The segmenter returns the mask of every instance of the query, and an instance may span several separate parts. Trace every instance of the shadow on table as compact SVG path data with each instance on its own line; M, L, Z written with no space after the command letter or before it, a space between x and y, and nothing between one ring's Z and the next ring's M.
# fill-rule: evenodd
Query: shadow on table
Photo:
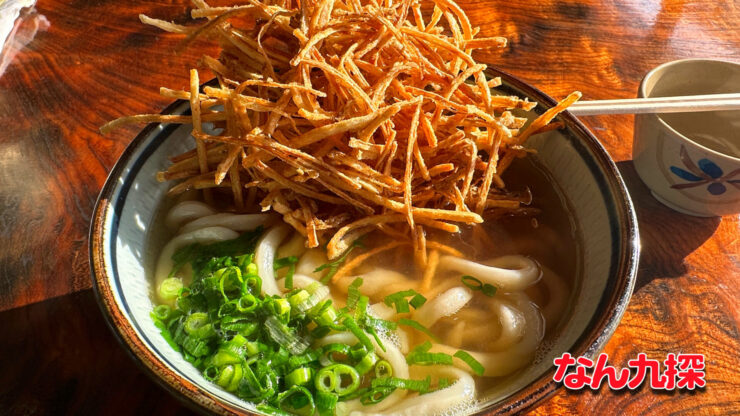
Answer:
M704 218L691 216L674 211L658 201L651 195L649 190L639 177L631 160L616 163L628 188L636 210L641 242L641 254L635 292L656 278L675 277L683 275L687 270L683 261L686 256L694 251L713 235L722 220L718 217Z
M93 415L145 415L184 416L194 414L147 377L116 341L105 322L91 290L87 290L0 313L0 324L2 328L0 386L0 415L45 415L68 414Z

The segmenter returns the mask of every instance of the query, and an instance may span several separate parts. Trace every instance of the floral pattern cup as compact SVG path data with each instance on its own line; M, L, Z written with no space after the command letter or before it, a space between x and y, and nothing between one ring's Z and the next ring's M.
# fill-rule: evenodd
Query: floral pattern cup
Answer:
M636 115L633 148L633 159L638 174L656 199L674 210L694 216L718 216L740 213L740 111L715 111L711 112ZM638 95L642 97L653 97L740 92L740 65L730 62L700 59L687 59L664 64L649 72L642 81Z

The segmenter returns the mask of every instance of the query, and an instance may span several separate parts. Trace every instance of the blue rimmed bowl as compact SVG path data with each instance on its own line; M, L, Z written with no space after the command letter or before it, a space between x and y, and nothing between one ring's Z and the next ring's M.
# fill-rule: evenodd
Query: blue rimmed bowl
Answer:
M575 117L566 112L558 117L566 125L563 129L532 137L527 144L536 149L538 162L548 170L554 184L569 201L582 242L582 279L575 295L570 317L536 362L516 375L504 389L497 390L496 396L481 401L476 414L511 414L527 411L554 393L559 385L553 381L553 358L567 351L574 355L592 358L599 353L615 330L628 304L634 284L639 253L639 239L634 209L617 167L599 142ZM149 317L151 309L148 244L152 228L160 208L165 202L168 184L156 181L155 173L167 164L167 157L187 150L192 144L187 126L149 124L128 146L111 172L97 201L90 232L90 256L95 294L107 322L124 347L151 377L190 406L203 411L218 414L256 414L255 408L210 383L166 343ZM526 97L539 104L533 114L542 112L556 104L552 98L508 74L492 71L491 76L501 76L504 84L498 89L504 93ZM188 112L188 103L177 101L164 110L164 114L184 114Z

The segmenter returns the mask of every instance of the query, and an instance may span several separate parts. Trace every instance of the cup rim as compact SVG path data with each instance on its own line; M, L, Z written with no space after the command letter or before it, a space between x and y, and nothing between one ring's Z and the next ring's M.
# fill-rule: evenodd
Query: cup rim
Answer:
M657 66L649 71L641 80L638 90L638 97L647 98L645 91L647 81L654 76L660 71L672 66L690 62L713 62L727 64L736 67L740 72L740 63L727 60L704 58L689 58L666 62ZM668 123L658 114L646 114L642 116L651 116L656 118L659 122L663 126L676 136L685 141L715 156L728 159L740 164L740 157L733 156L725 153L720 152L705 146L691 139L674 128Z

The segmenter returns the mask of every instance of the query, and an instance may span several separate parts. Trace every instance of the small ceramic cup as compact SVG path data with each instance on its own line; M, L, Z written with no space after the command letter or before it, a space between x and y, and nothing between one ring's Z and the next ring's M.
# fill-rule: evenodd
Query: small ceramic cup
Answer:
M635 116L633 151L634 164L639 175L656 199L676 211L695 216L719 216L740 213L740 110L686 113L657 114L643 114ZM724 61L701 59L686 59L663 64L649 72L641 82L638 93L639 97L659 97L740 92L740 64Z

